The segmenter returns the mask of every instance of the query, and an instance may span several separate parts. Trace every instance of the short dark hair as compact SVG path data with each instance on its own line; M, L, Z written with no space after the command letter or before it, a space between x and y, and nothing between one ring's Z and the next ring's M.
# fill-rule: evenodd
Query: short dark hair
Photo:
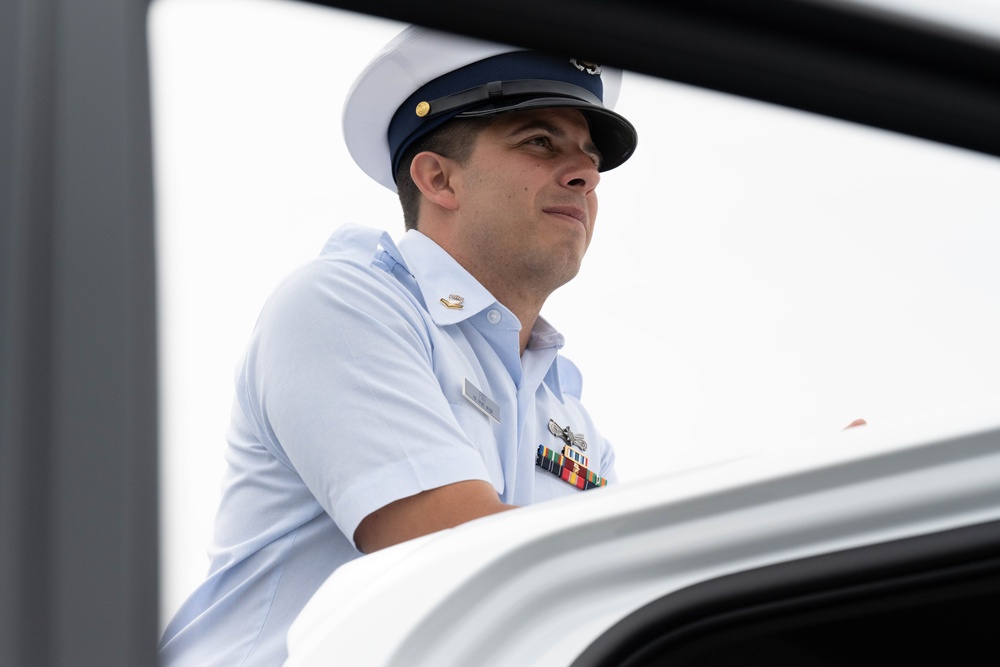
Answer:
M410 166L414 157L421 152L430 151L464 164L470 156L476 139L479 133L493 122L495 116L473 118L456 118L449 121L416 142L405 151L396 173L396 182L399 199L403 210L404 223L406 230L417 229L421 193L410 176Z

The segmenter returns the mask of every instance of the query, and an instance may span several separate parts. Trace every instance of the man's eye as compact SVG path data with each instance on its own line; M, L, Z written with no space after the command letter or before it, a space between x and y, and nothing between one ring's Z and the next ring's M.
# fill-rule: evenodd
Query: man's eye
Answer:
M526 144L527 143L540 146L547 147L551 145L551 141L548 137L542 136L538 136L527 140Z

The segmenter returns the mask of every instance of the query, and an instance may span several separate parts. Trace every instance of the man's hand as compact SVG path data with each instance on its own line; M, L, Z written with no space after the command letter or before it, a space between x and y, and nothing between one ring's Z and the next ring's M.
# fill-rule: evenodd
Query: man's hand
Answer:
M860 418L854 420L843 429L841 430L846 430L854 427L863 426L867 424L866 420Z
M515 508L500 502L492 485L479 479L457 483L425 491L396 501L366 516L356 529L354 537L358 549L367 554L401 542L461 524L471 520Z

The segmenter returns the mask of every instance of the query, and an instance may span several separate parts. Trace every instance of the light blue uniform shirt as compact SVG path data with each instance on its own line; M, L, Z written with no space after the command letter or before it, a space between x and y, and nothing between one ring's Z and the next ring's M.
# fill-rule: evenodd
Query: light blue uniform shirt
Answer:
M586 437L591 470L614 482L614 455L579 402L581 378L575 366L557 354L564 338L541 318L535 325L524 355L519 355L519 320L440 247L419 232L409 231L396 247L384 232L346 225L331 237L320 256L283 281L263 308L245 356L238 368L222 500L217 517L208 578L183 605L165 631L161 646L162 666L280 665L286 655L285 632L308 599L336 567L361 555L352 543L355 530L364 517L393 501L465 479L491 482L503 503L522 505L582 492L534 464L539 443L561 452L564 442L549 431L549 420ZM489 417L462 394L466 380L496 404L499 419Z

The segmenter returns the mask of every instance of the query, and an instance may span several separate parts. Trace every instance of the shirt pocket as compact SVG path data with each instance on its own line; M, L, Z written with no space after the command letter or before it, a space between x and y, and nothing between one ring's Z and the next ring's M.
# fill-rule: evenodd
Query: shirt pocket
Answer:
M460 426L466 435L471 446L479 452L491 483L498 494L502 494L505 487L504 477L494 433L492 419L466 401L459 404L451 403L450 406Z

